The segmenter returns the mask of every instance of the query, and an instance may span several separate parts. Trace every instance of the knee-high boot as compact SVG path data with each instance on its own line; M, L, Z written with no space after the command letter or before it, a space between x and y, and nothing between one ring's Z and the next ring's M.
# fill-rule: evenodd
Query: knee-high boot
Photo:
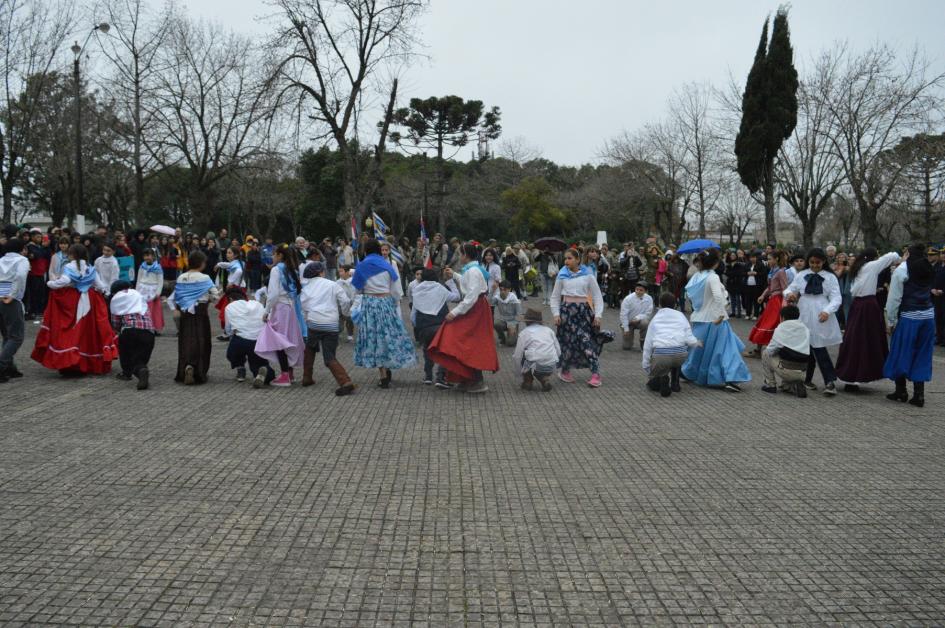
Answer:
M355 388L345 368L337 360L333 360L326 366L332 374L339 386L335 391L336 396L343 396L351 394Z
M920 407L924 407L924 382L913 382L913 396L909 403L915 406Z
M304 351L303 364L303 369L302 386L305 387L313 385L315 383L313 377L313 368L316 355L309 347L306 347Z
M672 392L680 392L681 390L679 377L680 375L680 367L675 367L671 369L670 378L670 384Z

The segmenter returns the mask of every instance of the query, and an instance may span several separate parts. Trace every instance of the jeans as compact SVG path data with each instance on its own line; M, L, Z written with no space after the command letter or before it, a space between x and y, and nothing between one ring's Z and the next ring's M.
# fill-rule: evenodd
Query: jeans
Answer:
M309 327L307 337L305 340L306 347L314 353L318 353L320 348L322 355L324 364L327 366L335 360L336 353L339 342L339 332L331 332L319 331Z
M2 345L0 345L0 369L12 368L14 357L24 340L24 311L23 304L18 300L14 299L7 303L0 301L0 334L2 334Z
M812 346L808 361L805 381L811 384L816 366L820 369L825 385L834 382L837 378L835 372L833 363L826 347L813 348Z
M547 275L547 272L542 274L543 282L543 298L545 301L549 300L553 290L555 279Z
M327 278L332 281L336 281L338 277L338 273L337 268L328 268L327 271Z
M124 328L118 336L119 361L123 374L127 376L136 376L141 368L147 367L154 347L155 340L154 333L148 330L132 328Z

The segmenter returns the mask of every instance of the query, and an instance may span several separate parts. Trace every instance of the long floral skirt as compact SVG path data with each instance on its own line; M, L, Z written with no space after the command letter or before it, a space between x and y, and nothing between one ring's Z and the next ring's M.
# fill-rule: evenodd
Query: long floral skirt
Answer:
M589 368L592 373L599 373L599 356L605 343L613 339L613 332L595 330L593 326L593 311L588 303L562 303L559 314L560 320L556 333L561 349L561 356L559 362L559 367L563 372L576 368Z
M414 345L399 314L399 303L389 296L384 297L364 295L361 304L361 312L357 330L356 342L354 350L354 362L356 366L368 368L381 368L398 369L413 365L417 362Z

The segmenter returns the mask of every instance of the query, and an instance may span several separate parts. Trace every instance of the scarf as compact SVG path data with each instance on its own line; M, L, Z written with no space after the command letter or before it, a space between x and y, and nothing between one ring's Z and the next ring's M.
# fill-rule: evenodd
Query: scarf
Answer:
M771 280L778 271L782 269L778 268L780 267L774 266L769 270L768 277L769 283Z
M294 312L303 338L307 338L308 332L308 327L301 306L301 300L296 282L292 280L287 271L284 263L280 262L276 267L280 270L280 281L283 291L292 299Z
M191 314L195 314L195 308L197 301L214 287L213 281L208 278L204 280L193 282L177 282L174 289L174 300L178 308L182 311L186 311Z
M804 278L806 283L804 291L805 295L819 295L823 294L823 288L824 278L818 273L811 272Z
M397 276L396 272L393 268L384 258L377 254L370 254L358 263L355 269L355 273L352 279L352 284L358 291L362 291L368 279L381 273L386 272L390 275L391 281L397 281Z
M142 271L148 273L158 274L163 276L163 269L157 261L155 261L149 264L143 261L139 269Z
M125 289L113 295L110 302L110 309L112 314L116 316L133 315L143 315L147 310L147 304L143 296L137 291L133 289Z
M557 275L557 279L561 280L565 280L577 278L590 275L591 274L587 266L581 265L577 271L572 271L565 266L562 266Z
M686 295L690 300L694 311L700 309L703 303L705 295L705 286L709 276L715 270L702 270L691 278L685 288Z
M96 269L89 265L85 265L85 273L81 275L81 266L79 262L75 262L75 267L80 270L74 269L72 265L67 264L62 270L64 275L68 277L74 288L79 291L80 297L77 305L75 322L77 323L90 311L90 303L88 293L89 289L94 285L97 275Z
M479 270L482 274L484 278L487 286L490 280L490 276L488 270L477 261L471 261L464 266L460 272L463 274L470 269L475 268Z

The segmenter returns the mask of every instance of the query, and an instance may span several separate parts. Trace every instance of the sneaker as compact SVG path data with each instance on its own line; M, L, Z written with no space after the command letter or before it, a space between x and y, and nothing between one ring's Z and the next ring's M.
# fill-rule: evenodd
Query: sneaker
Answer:
M807 390L805 384L799 383L794 385L794 392L798 398L807 398Z
M0 372L0 383L6 383L8 382L10 378L4 373Z
M23 377L23 373L18 370L15 366L10 366L5 370L3 374L10 379L21 378Z
M427 377L425 376L423 380L423 385L433 385L434 383L433 379L431 377Z
M236 380L238 382L245 382L246 378L246 369L244 368L239 368L237 369Z
M216 339L219 341L223 342L227 342L228 341L230 337L229 336L225 334L220 334L222 335L218 335Z
M601 378L599 374L595 373L591 377L587 382L588 386L593 387L591 388L596 388L600 387L602 383Z
M566 383L574 383L575 381L574 377L569 373L571 372L563 370L558 374L558 378L562 381Z
M442 379L439 379L434 382L435 387L439 389L452 389L455 385Z
M733 382L726 382L724 389L729 392L733 392L737 393L742 391L738 384Z
M477 382L467 385L464 392L471 394L479 394L487 392L489 389L487 385L482 381Z
M775 386L768 386L766 385L761 387L761 391L772 394L777 394L778 390L779 389Z
M291 381L290 376L288 372L283 372L275 379L271 383L272 386L279 387L291 387Z
M836 385L832 382L826 384L823 393L826 396L833 396L837 394Z
M115 378L121 381L128 381L132 380L132 376L128 374L122 373L124 372L118 372Z
M185 366L184 379L184 385L195 385L194 368L192 365Z
M808 390L812 391L816 391L817 390L817 386L811 382L804 382L804 387Z
M860 392L860 388L858 384L845 384L843 391L849 393L856 393Z
M149 385L149 370L146 366L139 369L137 376L138 381L137 384L137 390L144 390L148 389Z
M353 342L354 339L352 335L348 335L347 338L347 342Z
M264 366L259 368L255 377L253 381L253 389L260 389L264 387L269 372L267 367Z

